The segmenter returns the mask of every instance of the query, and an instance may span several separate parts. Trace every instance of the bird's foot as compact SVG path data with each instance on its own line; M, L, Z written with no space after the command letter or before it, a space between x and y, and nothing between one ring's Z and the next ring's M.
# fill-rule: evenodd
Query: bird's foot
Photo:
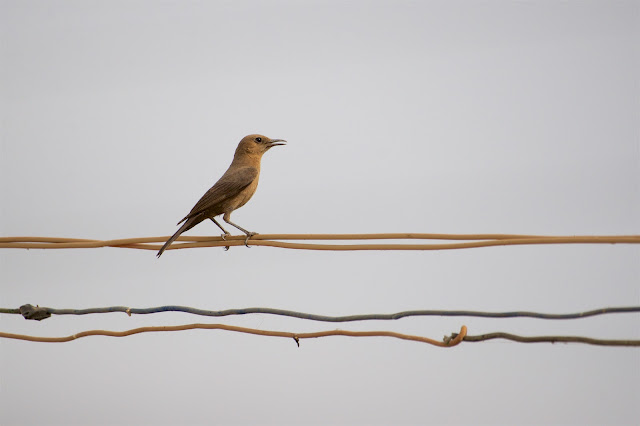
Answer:
M222 234L221 233L221 237L223 241L227 241L226 238L227 235L231 235L230 234L226 232ZM224 250L227 251L229 250L230 246L224 246Z
M253 236L258 235L258 233L256 232L247 232L247 236L245 240L245 245L247 248L251 248L250 247L248 244L249 239Z

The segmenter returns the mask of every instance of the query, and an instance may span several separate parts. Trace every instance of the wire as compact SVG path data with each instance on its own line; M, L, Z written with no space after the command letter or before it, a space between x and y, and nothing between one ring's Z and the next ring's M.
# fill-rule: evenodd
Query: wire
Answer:
M466 342L477 342L495 339L504 339L524 343L538 343L542 342L559 343L582 343L603 346L640 346L640 340L625 340L597 339L588 337L572 336L522 336L504 332L493 332L475 336L465 336L463 340ZM457 336L455 333L453 336Z
M90 330L77 333L72 335L59 337L43 337L0 332L0 338L23 340L35 342L60 343L72 341L83 337L94 336L124 337L147 332L161 332L180 331L196 329L218 329L255 335L291 338L298 344L301 339L335 336L362 337L388 337L425 343L440 347L450 347L455 346L462 342L477 342L495 339L503 339L526 343L539 343L543 342L554 343L580 343L603 346L618 346L635 347L640 346L640 340L623 340L599 339L576 336L523 336L500 332L496 332L473 336L467 335L467 328L463 325L459 333L454 333L440 341L421 336L403 334L389 331L364 331L332 330L304 333L297 333L256 329L220 324L207 324L197 323L184 325L168 326L144 327L124 331Z
M332 336L367 337L389 337L426 343L440 347L450 347L455 346L463 340L467 332L466 326L462 326L459 334L452 338L447 338L443 341L439 341L420 336L410 335L387 331L364 331L332 330L304 333L297 333L247 328L221 324L207 324L198 323L185 325L144 327L123 331L93 330L85 331L68 336L58 337L47 337L33 336L0 332L0 337L4 338L40 342L47 342L51 343L72 341L84 337L97 335L115 337L124 337L145 332L172 331L179 331L195 329L217 329L256 335L292 338L299 345L299 339L315 338Z
M512 245L557 244L640 244L640 235L614 236L546 236L503 234L432 234L410 233L394 233L392 234L274 234L254 235L248 242L254 246L267 246L291 249L351 251L356 250L440 250ZM97 240L41 237L0 237L0 248L43 249L93 248L104 247L115 247L140 249L157 251L161 246L157 244L165 241L169 237L154 237L108 240ZM441 240L466 240L470 242L438 244L316 244L283 242L274 240L372 240L375 239L414 240L418 239ZM219 236L215 237L181 236L178 241L188 241L180 244L174 243L169 249L178 249L200 247L219 247L242 246L247 236L227 236L224 240Z
M81 315L120 312L130 314L149 314L165 312L180 312L203 316L218 317L249 314L266 314L283 316L323 322L347 322L371 320L395 320L407 317L422 316L442 316L455 317L459 316L493 318L507 318L522 317L555 320L580 319L600 315L622 313L640 313L640 306L614 307L609 307L574 313L554 314L525 311L495 312L490 312L463 310L411 310L388 314L368 314L337 316L329 316L272 308L257 307L238 309L230 309L217 311L199 309L191 307L170 305L146 308L132 308L124 306L114 306L97 308L77 309L62 309L34 306L29 303L16 309L0 308L0 313L9 314L22 314L25 319L41 320L54 315Z

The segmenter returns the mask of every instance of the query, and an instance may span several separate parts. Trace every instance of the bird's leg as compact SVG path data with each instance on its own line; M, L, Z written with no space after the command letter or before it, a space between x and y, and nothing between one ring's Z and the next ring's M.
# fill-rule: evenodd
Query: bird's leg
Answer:
M223 231L223 234L221 236L223 240L226 240L225 236L230 235L230 233L221 226L216 220L216 219L212 217L213 218L209 218Z
M222 240L226 241L226 236L231 234L227 231L218 223L214 217L209 218L223 231L223 234L221 236ZM225 246L225 251L228 251L230 247L229 246Z
M243 232L248 236L245 240L245 246L249 248L248 242L251 237L258 234L255 232L251 232L232 222L231 223L230 217L230 213L226 213L223 217L224 221L238 229Z

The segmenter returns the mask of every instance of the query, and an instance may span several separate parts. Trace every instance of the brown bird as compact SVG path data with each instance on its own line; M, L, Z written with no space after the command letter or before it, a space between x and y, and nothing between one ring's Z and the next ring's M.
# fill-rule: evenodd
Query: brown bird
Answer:
M158 252L157 257L161 256L164 251L184 232L192 228L206 219L210 219L224 232L223 237L230 234L216 221L215 217L222 214L224 221L243 232L247 235L246 244L251 236L257 234L249 231L230 221L230 214L247 203L256 191L259 178L262 155L272 147L286 144L286 140L278 139L271 139L263 135L253 134L243 138L236 149L232 163L224 174L201 198L186 217L181 220L178 224L185 222L178 230L163 246Z

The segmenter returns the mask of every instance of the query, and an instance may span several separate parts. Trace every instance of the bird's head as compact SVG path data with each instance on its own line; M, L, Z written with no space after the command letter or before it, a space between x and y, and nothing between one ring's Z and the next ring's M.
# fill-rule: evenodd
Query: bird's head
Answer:
M274 146L282 145L286 144L286 141L281 139L272 139L262 135L257 134L253 134L244 137L239 144L236 151L236 155L240 154L245 155L260 156Z

